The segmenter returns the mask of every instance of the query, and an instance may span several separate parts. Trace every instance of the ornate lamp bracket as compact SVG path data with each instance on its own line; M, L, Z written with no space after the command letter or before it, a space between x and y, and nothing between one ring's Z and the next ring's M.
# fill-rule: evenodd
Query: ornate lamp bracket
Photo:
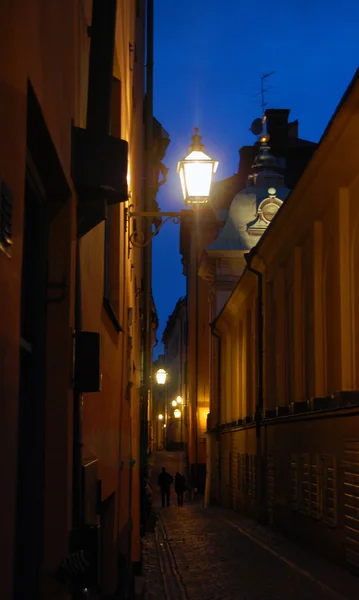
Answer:
M131 247L144 248L150 244L153 239L167 222L171 221L176 224L179 224L181 216L189 211L172 212L152 211L147 212L137 211L133 211L133 205L130 205L126 210L126 230L129 229L129 222L131 218L149 218L153 221L156 220L160 220L159 225L156 224L155 229L152 233L149 239L145 239L145 234L136 227L136 230L129 234L129 250Z

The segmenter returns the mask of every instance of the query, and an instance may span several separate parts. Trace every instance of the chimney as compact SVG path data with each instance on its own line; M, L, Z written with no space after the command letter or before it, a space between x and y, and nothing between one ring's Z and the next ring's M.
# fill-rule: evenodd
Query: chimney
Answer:
M267 119L267 130L270 136L270 140L269 145L274 149L275 153L280 152L282 149L285 150L288 140L288 120L290 109L267 109L265 112Z

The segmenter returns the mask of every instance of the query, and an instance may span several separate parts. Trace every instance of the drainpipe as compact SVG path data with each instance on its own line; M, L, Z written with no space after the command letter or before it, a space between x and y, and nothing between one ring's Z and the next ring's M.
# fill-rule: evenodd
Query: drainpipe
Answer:
M258 366L257 379L257 400L255 416L256 427L257 449L258 464L257 469L257 477L259 492L258 496L259 502L260 513L259 517L260 521L266 520L265 513L265 484L266 480L265 475L264 462L262 452L261 425L263 409L263 333L263 274L259 271L250 266L253 255L251 252L244 255L247 265L247 270L256 275L258 284L258 297L257 316L258 322L257 362Z
M221 380L220 371L221 365L222 343L222 339L212 328L212 335L218 339L218 358L217 363L218 367L217 382L217 425L216 440L219 444L218 459L218 495L220 495L220 485L219 485L221 473L221 442L219 430L220 422L220 414L221 392ZM216 500L219 501L219 496Z
M141 511L141 521L143 527L147 508L147 503L145 485L145 479L147 472L148 428L148 399L149 395L152 360L152 348L151 341L152 333L151 326L152 304L151 282L152 278L152 241L143 250L144 271L143 282L144 304L144 330L143 381L140 416L141 420L140 431L141 463L140 467ZM153 177L154 177L152 160L153 144L153 35L154 5L153 0L147 0L146 38L147 52L145 113L145 134L146 168L145 211L153 211L154 184ZM152 223L150 219L144 219L143 227L145 234L145 239L150 239L152 232Z
M196 249L196 332L195 355L195 416L195 453L194 476L194 482L196 487L198 488L198 319L199 315L198 288L198 262L197 247Z
M73 529L80 529L83 525L83 496L82 471L82 394L78 389L75 380L73 392L73 462L72 485L73 492L72 521ZM82 327L81 308L81 289L80 266L80 241L76 236L76 268L75 291L75 331L81 331Z
M261 272L253 268L250 264L252 256L250 252L244 255L247 265L246 269L256 275L258 283L258 296L257 319L258 338L257 349L257 362L258 366L257 379L257 400L255 417L256 427L256 432L258 439L260 436L260 431L261 419L263 408L263 276Z

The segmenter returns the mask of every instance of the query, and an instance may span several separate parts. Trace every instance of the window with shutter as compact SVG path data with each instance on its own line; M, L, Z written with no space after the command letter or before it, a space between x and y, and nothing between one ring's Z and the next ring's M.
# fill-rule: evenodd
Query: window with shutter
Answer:
M273 524L274 499L274 476L275 478L274 469L274 459L272 455L268 455L267 460L267 488L268 508L268 512L269 524Z
M320 458L319 461L317 455L313 455L311 458L310 473L310 506L311 516L315 519L321 519L321 486L320 482L321 476L321 471Z
M321 455L322 471L322 513L324 522L331 526L335 526L337 523L337 481L336 458L332 455L327 455Z
M298 484L297 455L295 454L291 454L291 502L292 510L298 510Z
M311 515L310 504L310 498L311 494L310 485L310 454L300 454L298 457L298 504L299 512L305 515Z

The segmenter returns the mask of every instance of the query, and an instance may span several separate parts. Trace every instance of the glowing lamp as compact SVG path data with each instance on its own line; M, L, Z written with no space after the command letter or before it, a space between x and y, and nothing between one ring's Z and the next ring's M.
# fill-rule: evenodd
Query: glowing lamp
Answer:
M161 414L159 414L158 417L159 420L163 420L163 415Z
M177 401L175 400L172 401L172 406L175 407L177 406Z
M218 165L218 161L214 160L203 151L204 147L201 142L202 136L200 136L198 128L195 128L192 138L192 143L189 149L189 154L178 163L177 170L179 174L185 205L200 204L204 204L208 202L208 198L210 194L211 185L213 176L217 169Z
M182 403L182 399L181 396L177 396L176 400L177 404L181 404Z
M156 373L156 377L157 383L162 385L165 384L167 375L167 372L163 369L159 369Z
M179 409L175 409L174 412L174 416L177 420L178 419L181 417L181 411Z

